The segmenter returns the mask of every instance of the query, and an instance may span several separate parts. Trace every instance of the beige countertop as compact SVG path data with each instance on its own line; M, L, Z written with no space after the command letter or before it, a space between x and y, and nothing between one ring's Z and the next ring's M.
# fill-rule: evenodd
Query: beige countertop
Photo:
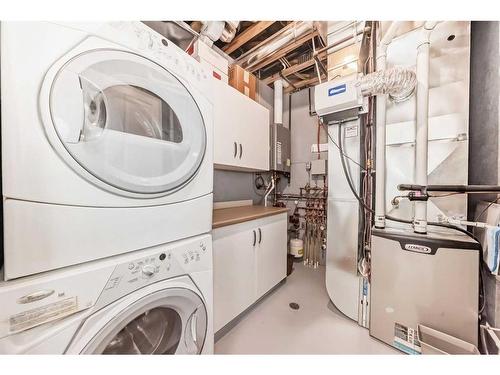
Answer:
M213 210L213 221L212 228L217 228L235 224L260 218L287 212L287 208L277 207L268 207L253 205L216 209Z

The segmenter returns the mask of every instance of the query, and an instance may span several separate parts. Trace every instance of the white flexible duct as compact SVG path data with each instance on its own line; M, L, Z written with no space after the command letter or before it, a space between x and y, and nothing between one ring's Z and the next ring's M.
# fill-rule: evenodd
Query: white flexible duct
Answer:
M363 76L359 81L359 83L363 96L380 95L388 94L393 101L399 102L409 98L415 89L416 83L416 75L413 70L405 67L396 66L382 71L380 70Z
M282 119L283 111L283 81L281 80L278 80L274 81L274 123L277 124L281 124L283 123Z
M386 145L386 108L387 94L382 94L377 95L376 104L376 187L375 210L375 228L385 228L385 216L386 212L385 207L386 196L385 191ZM385 71L386 67L386 53L389 45L395 36L398 28L401 22L392 22L387 31L381 40L377 49L377 56L376 61L377 71Z
M225 26L220 37L220 40L226 43L227 43L231 42L234 38L236 34L239 25L239 21L225 21Z
M429 76L430 54L430 37L432 32L437 24L437 22L431 22L427 21L424 25L421 34L421 39L417 49L417 89L416 106L417 110L416 117L416 176L415 183L419 185L426 186L428 181L427 175L428 165L428 121L429 99ZM427 233L427 202L418 200L415 204L414 231L418 233Z
M200 37L207 45L212 46L214 42L218 40L222 34L225 26L225 21L203 21L202 26L200 32Z
M227 43L231 41L234 37L236 33L239 21L203 21L200 33L205 42L211 46L215 42L219 39Z

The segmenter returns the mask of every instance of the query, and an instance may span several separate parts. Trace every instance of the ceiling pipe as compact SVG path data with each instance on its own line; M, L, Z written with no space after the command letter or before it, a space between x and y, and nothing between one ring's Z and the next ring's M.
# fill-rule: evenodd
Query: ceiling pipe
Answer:
M388 95L381 93L376 96L376 181L375 214L374 223L376 228L385 228L386 202L386 178L385 174L386 166L386 107ZM383 71L386 69L387 49L395 36L399 27L402 22L396 21L391 23L388 29L381 40L377 48L376 65L377 71Z
M296 39L304 35L309 32L313 31L314 26L313 22L310 21L306 22L298 22L292 27L281 32L280 35L270 42L259 47L238 59L239 64L245 69L249 69L281 48Z
M427 21L423 26L417 51L417 68L416 72L417 76L416 113L416 176L415 183L418 185L426 186L428 181L428 122L429 100L429 77L430 55L430 38L432 33L438 22L432 21ZM427 232L427 201L415 201L414 232L424 234Z
M327 46L320 49L318 49L313 53L313 57L314 56L318 55L326 51L330 51L327 53L332 53L336 52L341 49L345 48L357 42L357 40L354 36L354 35L350 35L348 36L343 38ZM355 36L357 37L361 35L366 31L370 31L370 28L371 27L367 26L362 29L358 31L357 31Z

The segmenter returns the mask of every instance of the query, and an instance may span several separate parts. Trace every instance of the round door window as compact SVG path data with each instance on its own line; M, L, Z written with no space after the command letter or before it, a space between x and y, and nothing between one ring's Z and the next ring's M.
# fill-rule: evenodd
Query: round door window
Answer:
M204 157L206 144L206 131L200 110L187 88L173 75L156 63L132 53L114 50L95 50L78 55L65 64L58 72L52 84L50 96L50 111L55 130L66 151L82 167L81 174L89 173L107 185L130 193L151 194L166 193L179 187L191 179L197 171Z
M182 325L181 318L177 312L170 308L155 308L144 312L129 323L115 336L112 339L103 350L103 354L175 354L180 341L182 333Z
M200 297L189 289L179 288L170 288L150 294L134 302L126 303L126 307L99 330L90 342L85 346L84 353L107 354L198 354L202 351L207 331L207 312L204 304Z

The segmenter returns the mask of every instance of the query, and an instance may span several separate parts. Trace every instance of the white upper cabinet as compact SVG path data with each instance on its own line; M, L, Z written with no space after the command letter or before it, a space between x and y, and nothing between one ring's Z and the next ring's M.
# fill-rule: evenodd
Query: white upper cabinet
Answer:
M214 96L213 100L214 110L214 160L215 168L226 169L255 171L260 170L269 170L269 157L270 137L269 110L225 83L214 79Z

